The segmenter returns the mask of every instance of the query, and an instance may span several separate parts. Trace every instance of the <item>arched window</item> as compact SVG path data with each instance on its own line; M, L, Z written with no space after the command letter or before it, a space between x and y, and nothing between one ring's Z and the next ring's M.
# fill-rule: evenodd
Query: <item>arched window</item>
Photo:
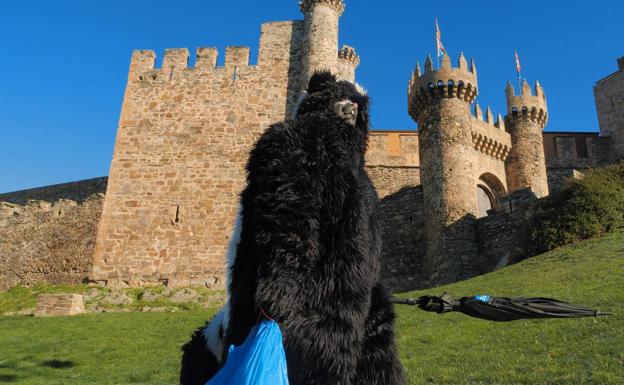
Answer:
M496 176L490 173L485 173L479 177L477 184L477 188L476 192L477 196L477 217L480 218L488 215L487 211L491 209L500 209L499 199L507 195L505 187Z

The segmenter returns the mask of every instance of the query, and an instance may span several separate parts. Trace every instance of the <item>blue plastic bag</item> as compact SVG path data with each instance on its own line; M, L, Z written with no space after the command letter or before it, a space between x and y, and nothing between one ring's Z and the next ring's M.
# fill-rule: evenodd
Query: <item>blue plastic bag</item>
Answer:
M239 346L230 345L226 363L206 385L288 385L287 367L281 332L276 322L271 320L266 320L252 328L245 342Z

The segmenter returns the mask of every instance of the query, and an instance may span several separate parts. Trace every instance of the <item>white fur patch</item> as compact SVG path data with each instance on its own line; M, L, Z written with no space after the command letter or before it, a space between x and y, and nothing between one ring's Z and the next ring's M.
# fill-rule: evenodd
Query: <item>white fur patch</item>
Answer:
M213 319L206 328L203 329L202 333L206 342L206 346L216 357L220 362L224 349L224 339L227 328L227 323L225 322L226 316L229 312L229 303L226 304Z
M359 83L355 82L354 85L358 93L362 94L363 95L368 95L368 93L366 89L361 85Z
M237 217L235 221L234 226L228 245L226 256L226 263L227 279L226 283L227 295L228 300L230 294L229 292L232 279L232 270L235 260L237 252L237 249L241 239L242 221L242 208L240 204L237 213Z
M362 95L367 96L368 94L367 90L360 84L358 82L354 82L350 80L343 78L338 78L337 81L344 81L350 83L354 85L356 89L356 91Z
M226 269L227 273L226 284L226 302L223 308L217 314L207 327L203 329L202 333L206 342L206 346L217 358L220 362L223 351L225 334L229 326L230 306L230 287L232 280L232 273L233 265L235 261L237 253L237 249L241 239L242 219L242 207L239 206L231 237L228 244L228 248L226 254Z

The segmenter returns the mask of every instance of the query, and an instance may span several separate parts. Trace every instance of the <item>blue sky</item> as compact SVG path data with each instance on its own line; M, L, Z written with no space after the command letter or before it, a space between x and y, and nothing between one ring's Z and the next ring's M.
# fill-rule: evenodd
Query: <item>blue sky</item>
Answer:
M180 0L176 2L158 0L56 1L4 1L0 15L0 41L3 53L0 62L0 192L107 175L109 168L131 51L135 48L156 50L161 60L164 48L216 46L223 52L226 45L249 45L255 62L261 22L302 18L295 0L275 0L253 1ZM592 91L593 83L616 70L616 57L624 55L623 32L624 2L614 0L570 1L384 1L347 0L347 10L341 20L340 42L354 46L363 59L356 77L368 89L373 101L373 129L411 129L415 127L406 110L406 85L416 61L435 51L434 17L438 17L444 44L455 61L460 50L477 61L480 92L478 100L482 106L491 105L495 113L505 109L504 88L506 80L516 81L513 48L519 50L524 76L532 82L538 78L544 85L549 101L551 131L598 131Z

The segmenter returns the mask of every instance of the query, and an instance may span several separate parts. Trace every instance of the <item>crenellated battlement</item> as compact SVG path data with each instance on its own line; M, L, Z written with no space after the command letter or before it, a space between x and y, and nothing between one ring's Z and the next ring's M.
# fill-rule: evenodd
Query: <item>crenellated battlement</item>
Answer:
M511 137L505 130L504 121L499 113L495 122L494 116L489 106L486 109L485 114L478 103L476 103L471 121L471 134L473 143L475 150L502 161L506 160L511 150Z
M312 10L315 4L323 4L329 6L333 8L337 11L339 15L342 15L346 7L344 0L303 0L299 2L300 9L304 14L309 11Z
M475 103L472 116L476 121L487 124L491 126L500 130L505 131L505 124L502 116L499 112L495 119L490 107L491 106L486 107L485 115L479 103Z
M476 66L472 59L469 67L466 59L462 53L459 58L457 67L451 66L451 59L448 54L444 55L440 68L436 70L433 67L433 62L430 55L426 58L424 74L418 63L409 83L408 95L409 112L412 117L417 121L424 107L433 100L443 98L457 98L472 104L478 94L478 88Z
M341 60L351 63L355 69L360 63L360 56L358 55L353 47L347 45L343 45L343 46L338 52L338 58Z
M537 80L535 83L534 93L527 81L523 80L520 94L516 95L512 84L508 81L506 88L507 110L507 114L506 118L514 118L521 117L532 121L538 123L542 129L547 125L548 117L547 102L543 88Z
M217 60L219 53L217 48L211 47L200 47L196 49L196 60L194 68L189 67L189 58L190 56L188 48L180 48L166 49L164 55L161 68L156 68L155 64L156 60L156 53L152 50L135 50L133 53L130 68L131 80L153 80L162 75L172 78L175 71L187 70L208 71L212 69L220 69L250 67L249 63L250 55L250 48L243 46L228 46L226 49L224 66L217 66Z
M355 81L355 72L360 63L360 58L353 47L345 45L338 51L338 55L337 66L335 72L337 76L343 79L353 82Z

